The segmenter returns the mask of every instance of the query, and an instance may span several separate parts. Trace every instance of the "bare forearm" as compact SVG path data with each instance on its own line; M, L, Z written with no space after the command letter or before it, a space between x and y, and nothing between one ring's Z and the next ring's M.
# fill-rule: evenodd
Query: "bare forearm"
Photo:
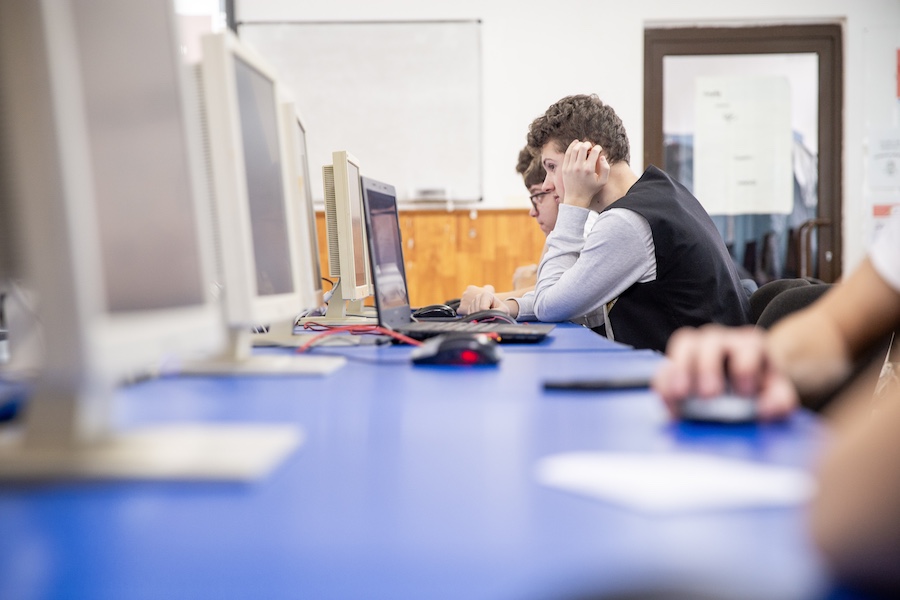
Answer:
M834 572L843 580L866 586L896 590L900 585L900 502L900 479L897 475L900 462L900 392L895 387L875 413L870 391L859 397L842 401L853 401L852 414L844 416L842 426L836 431L835 444L824 457L819 474L819 492L812 506L812 530L817 543Z
M768 342L769 355L772 361L793 380L801 395L816 394L827 392L848 375L855 362L862 357L900 323L900 293L891 288L875 270L869 259L865 259L848 279L836 285L819 300L806 309L783 320L772 329Z
M535 287L534 285L530 285L514 289L509 291L499 292L495 292L495 295L503 299L508 299L520 297L529 292L534 291Z
M774 366L788 377L794 384L800 397L820 396L835 388L850 373L852 362L847 349L846 342L832 321L822 314L822 310L808 309L784 319L772 329L766 341L767 353Z

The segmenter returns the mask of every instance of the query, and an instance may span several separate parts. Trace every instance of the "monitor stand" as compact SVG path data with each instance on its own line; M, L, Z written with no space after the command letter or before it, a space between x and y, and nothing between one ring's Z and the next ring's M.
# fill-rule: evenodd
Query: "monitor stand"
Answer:
M188 375L299 375L303 376L328 375L346 364L346 358L339 356L328 356L290 353L286 354L253 354L253 336L258 335L253 333L247 328L230 329L227 350L218 356L200 360L186 361L174 369L177 374Z
M378 325L377 311L372 307L364 306L364 299L348 300L344 299L340 279L331 293L331 297L328 302L325 316L304 317L297 320L295 329L295 333L308 333L302 326L306 323L315 323L327 326L360 325Z
M269 325L267 331L263 333L252 333L252 343L254 347L284 347L295 348L303 346L315 332L295 330L295 320L290 320Z
M118 432L112 431L107 421L112 413L113 386L94 386L88 390L55 390L38 386L25 405L24 423L19 428L5 428L0 435L0 481L115 480L217 481L248 482L265 478L302 444L303 434L298 427L289 425L180 423L137 428Z

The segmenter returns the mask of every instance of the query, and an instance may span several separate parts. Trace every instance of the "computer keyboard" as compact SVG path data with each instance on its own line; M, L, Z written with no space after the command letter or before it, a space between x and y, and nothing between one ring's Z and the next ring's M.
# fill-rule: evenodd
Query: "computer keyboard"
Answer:
M555 326L551 324L513 324L484 322L479 323L460 321L430 321L414 322L395 329L400 332L414 339L422 340L445 333L461 332L484 333L496 333L500 338L500 343L533 343L540 342Z

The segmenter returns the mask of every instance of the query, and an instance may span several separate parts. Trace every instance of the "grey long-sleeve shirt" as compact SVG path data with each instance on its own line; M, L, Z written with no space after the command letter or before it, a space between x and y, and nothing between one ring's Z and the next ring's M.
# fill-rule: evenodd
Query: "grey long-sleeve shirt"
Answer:
M556 226L547 239L547 248L539 266L536 290L516 299L519 306L518 321L537 320L548 322L561 322L589 315L589 326L603 324L602 313L605 305L635 283L653 281L656 277L655 249L649 223L641 216L630 210L613 208L600 214L588 233L584 233L585 223L590 213L588 209L561 204L559 210Z

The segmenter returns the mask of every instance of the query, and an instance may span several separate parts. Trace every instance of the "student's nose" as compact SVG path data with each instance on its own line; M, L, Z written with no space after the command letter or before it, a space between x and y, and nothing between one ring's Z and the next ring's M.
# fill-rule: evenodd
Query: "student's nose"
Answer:
M542 184L541 190L545 192L552 191L553 189L553 185L549 171L545 176L545 178Z

